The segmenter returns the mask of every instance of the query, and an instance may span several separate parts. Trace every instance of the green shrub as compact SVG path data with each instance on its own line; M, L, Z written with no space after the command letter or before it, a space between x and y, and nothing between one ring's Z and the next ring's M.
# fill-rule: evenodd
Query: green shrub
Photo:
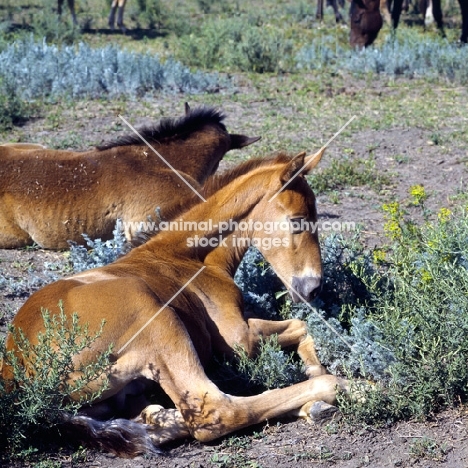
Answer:
M283 32L266 26L262 24L256 24L256 19L232 18L226 19L209 20L199 30L181 38L178 45L177 58L188 65L205 69L232 70L261 73L285 71L291 68L292 41L286 38Z
M60 425L66 412L73 413L86 401L91 401L98 397L107 385L107 378L102 376L108 372L110 349L98 355L95 361L76 369L73 361L73 356L90 348L102 332L102 326L94 335L90 333L87 325L80 325L77 314L67 317L60 306L60 314L51 316L47 311L43 311L44 331L38 337L38 343L34 346L26 339L20 329L11 329L16 345L20 348L25 359L33 363L28 371L23 367L19 358L11 352L6 352L4 342L0 348L0 358L12 367L14 376L11 382L0 381L0 451L5 458L21 457L33 453L47 444L43 434ZM101 390L95 394L89 394L86 388L89 383L98 380L102 383ZM70 400L70 395L78 392L85 394L84 400L74 401ZM70 375L77 372L81 375L72 382L69 379Z
M9 79L0 79L0 133L11 129L14 125L18 125L23 123L30 118L33 112L33 106L24 101L19 95L17 87L13 80Z
M382 391L388 394L390 404L380 410L387 413L388 418L397 416L395 409L404 401L406 416L424 417L438 410L465 400L468 392L468 295L468 214L462 207L453 212L443 207L434 219L424 205L425 194L421 186L414 186L411 192L413 205L421 206L425 222L418 224L404 216L404 211L399 203L395 202L384 206L387 215L386 232L393 242L390 250L383 255L381 250L373 261L380 265L379 271L364 279L373 298L367 309L368 320L377 323L385 338L385 344L393 350L396 361L389 368L389 387Z
M162 5L160 0L137 0L136 5L138 8L138 14L133 15L133 19L139 27L146 27L152 29L158 28L165 23L166 17L165 10Z
M259 73L288 71L291 68L289 63L293 47L292 42L285 37L283 33L273 28L252 27L246 29L243 35L242 40L238 45L233 55L232 62L239 70Z
M244 348L237 348L237 362L236 366L240 376L247 380L249 384L264 389L271 389L284 387L305 379L304 375L301 371L301 364L294 360L293 356L289 355L282 350L278 343L276 335L261 340L258 353L254 358L249 358Z
M90 97L113 96L122 94L133 95L141 95L147 92L185 92L189 93L214 92L225 86L230 87L230 82L213 73L192 72L181 64L170 59L162 63L157 56L149 54L140 54L124 51L112 46L100 49L94 49L82 43L76 46L67 46L59 47L42 42L35 42L32 37L11 44L0 53L0 78L15 84L18 95L26 97L54 97L67 95L74 97L86 96Z
M72 44L77 41L78 41L81 35L80 28L73 24L66 2L64 2L64 12L61 18L57 15L57 12L52 9L50 3L37 11L32 17L31 28L36 38L45 39L48 43L65 44Z

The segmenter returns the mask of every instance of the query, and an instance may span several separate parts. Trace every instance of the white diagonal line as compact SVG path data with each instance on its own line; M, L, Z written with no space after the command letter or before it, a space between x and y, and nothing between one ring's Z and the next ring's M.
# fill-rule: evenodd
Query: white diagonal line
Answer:
M119 354L140 334L159 314L179 295L207 266L203 266L200 270L187 281L168 301L148 320L123 346L119 349L117 353Z
M310 162L309 160L308 162L304 164L300 170L286 183L269 199L269 203L270 202L275 198L299 175L300 175ZM319 152L326 148L351 122L358 116L354 115L338 132L333 135L333 137L328 140L326 144L322 146Z
M141 140L165 163L192 191L202 200L206 203L206 200L187 180L167 161L148 141L128 122L123 116L119 115L119 117L134 133L138 135Z
M302 300L304 304L312 310L317 316L332 332L336 334L341 341L343 341L352 351L352 346L342 337L340 333L321 316L308 302L300 293L290 285L275 271L276 274L287 288L291 290Z

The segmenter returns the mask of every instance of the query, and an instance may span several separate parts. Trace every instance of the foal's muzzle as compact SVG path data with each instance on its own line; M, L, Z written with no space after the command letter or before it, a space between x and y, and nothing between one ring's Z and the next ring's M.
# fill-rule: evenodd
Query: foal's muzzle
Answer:
M292 287L290 292L292 299L294 303L303 302L309 302L317 296L321 289L322 284L321 281L321 277L314 277L293 277L291 285Z

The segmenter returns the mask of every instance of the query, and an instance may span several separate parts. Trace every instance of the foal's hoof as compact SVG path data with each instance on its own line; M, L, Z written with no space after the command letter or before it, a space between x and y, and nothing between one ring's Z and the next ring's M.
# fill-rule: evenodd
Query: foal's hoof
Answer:
M306 376L307 374L308 379L312 379L321 375L323 375L328 374L328 373L324 366L320 365L309 365L305 370Z
M308 412L311 422L318 424L322 424L331 420L332 419L337 419L340 415L338 408L323 401L315 401L311 406Z
M157 405L153 404L155 405L150 405L145 408L140 414L140 415L137 419L145 424L155 424L156 420L157 420L159 415L160 415L160 412L164 410L164 407Z

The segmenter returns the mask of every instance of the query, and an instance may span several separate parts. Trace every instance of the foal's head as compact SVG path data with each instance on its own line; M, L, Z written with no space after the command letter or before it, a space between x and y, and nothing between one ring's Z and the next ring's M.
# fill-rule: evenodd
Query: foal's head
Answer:
M317 216L315 196L304 177L320 160L324 150L320 150L317 154L306 157L304 152L288 161L278 165L274 176L270 180L267 194L254 209L252 213L256 219L260 219L264 222L254 225L255 231L252 237L256 239L255 244L273 268L290 292L294 302L311 301L321 289L322 273L321 257L317 229Z

